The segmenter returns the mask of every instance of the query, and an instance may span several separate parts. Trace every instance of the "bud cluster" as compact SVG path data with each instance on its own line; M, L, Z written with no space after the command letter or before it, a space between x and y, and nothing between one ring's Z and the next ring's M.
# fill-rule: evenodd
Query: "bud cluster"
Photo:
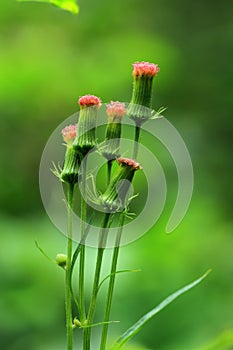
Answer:
M110 165L116 159L118 166L112 177L110 175L106 191L100 196L102 205L107 209L111 211L122 211L127 205L127 195L136 170L142 169L140 165L135 160L121 157L120 148L120 143L122 128L122 119L126 114L135 121L137 128L141 126L145 121L151 118L151 112L150 108L151 104L152 85L153 79L159 71L158 65L143 61L134 63L132 72L133 80L133 91L131 101L127 109L124 103L117 101L112 101L106 105L106 110L107 120L105 134L105 145L101 148L101 153L107 160ZM79 98L78 102L80 109L78 123L77 125L69 125L62 130L63 139L67 147L63 169L61 175L61 179L65 182L74 184L78 182L79 178L79 166L85 156L97 145L96 134L96 130L98 111L100 109L102 102L100 98L94 95L88 94ZM134 152L135 157L138 152ZM112 168L110 167L110 174Z
M135 172L142 170L142 166L137 162L138 146L141 125L152 117L150 109L151 105L152 83L159 70L157 65L145 61L133 63L133 91L131 101L128 107L123 103L118 101L112 101L106 105L105 115L106 123L104 142L100 143L97 137L97 125L99 111L103 101L98 97L90 94L79 97L78 104L80 109L77 124L65 126L61 132L66 149L63 167L60 174L56 168L55 174L66 184L67 194L67 254L57 254L55 262L65 271L65 299L67 338L67 349L71 350L73 346L73 329L78 328L83 328L83 345L86 350L91 350L91 334L92 326L102 324L101 349L106 349L110 309L115 276L117 272L117 261L125 217L131 218L129 208L131 201L135 196L132 190L132 184ZM100 282L101 270L103 255L108 239L109 229L113 221L119 219L115 242L115 247L112 258L111 273L106 277L110 277L104 318L103 322L95 324L93 323L98 291L102 283L107 278ZM85 287L85 263L86 259L85 248L87 236L91 227L92 218L97 211L103 218L98 238L98 250L91 298L88 312L86 312ZM107 179L104 190L100 192L93 180L92 169L88 172L89 155L95 148L106 159ZM121 156L126 153L121 144L122 134L122 120L127 116L135 122L135 135L132 153L132 159ZM74 251L73 247L73 241L74 202L77 193L75 185L80 182L79 202L80 212L80 242ZM79 276L78 281L78 293L76 297L73 285L73 272L78 261ZM77 307L78 317L73 317L73 303ZM95 211L91 213L92 207L87 205L87 197Z

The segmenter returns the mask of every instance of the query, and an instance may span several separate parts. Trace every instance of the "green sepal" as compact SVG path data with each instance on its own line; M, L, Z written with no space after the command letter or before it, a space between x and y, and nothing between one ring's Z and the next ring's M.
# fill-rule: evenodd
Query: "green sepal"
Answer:
M83 157L93 148L96 146L96 122L97 112L98 110L96 106L91 106L86 108L82 108L80 111L78 123L78 131L75 139L73 143L73 146L76 151Z
M62 181L72 184L74 184L78 182L79 175L78 172L79 155L78 154L74 149L72 146L67 146L67 148L64 162L63 169L61 173L61 177Z
M142 75L134 78L132 98L127 110L127 114L130 118L134 120L136 124L140 126L141 125L151 117L151 112L150 108L151 104L151 98L152 90L153 76Z
M112 179L105 192L102 196L102 201L104 206L111 212L118 212L122 211L126 208L128 204L128 200L127 196L129 189L131 181L132 182L135 170L133 167L125 165L119 165ZM123 181L127 179L129 181Z
M119 154L120 148L121 126L121 122L116 122L112 121L114 122L110 122L107 124L105 137L106 145L102 151L102 155L109 160L115 159L116 158L120 156L120 152Z

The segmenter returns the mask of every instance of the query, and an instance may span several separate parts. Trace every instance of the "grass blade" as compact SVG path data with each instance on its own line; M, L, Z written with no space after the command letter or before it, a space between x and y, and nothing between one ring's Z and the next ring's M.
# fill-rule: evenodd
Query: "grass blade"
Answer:
M72 13L73 14L77 14L79 10L79 8L77 4L76 0L18 0L16 1L23 2L37 2L48 3L60 8L61 9Z
M145 324L147 322L153 317L157 314L168 305L181 295L193 288L206 278L207 276L211 271L212 270L208 270L205 274L193 282L180 289L168 297L157 306L138 320L137 322L121 335L117 340L112 349L116 350L121 349L123 345L140 331L140 330Z

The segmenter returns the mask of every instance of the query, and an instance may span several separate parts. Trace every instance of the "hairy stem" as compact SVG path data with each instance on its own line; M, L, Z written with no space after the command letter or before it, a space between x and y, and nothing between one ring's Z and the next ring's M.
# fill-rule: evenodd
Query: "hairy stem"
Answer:
M66 272L66 277L65 298L66 319L67 337L67 350L72 350L73 346L73 342L72 313L72 302L71 298L70 281L71 268L72 248L72 215L73 199L74 185L72 184L68 184L68 191L67 195L68 207L68 217L67 230L68 236L67 251Z
M108 325L110 314L113 296L117 266L118 257L119 255L119 251L120 247L119 247L121 239L125 217L122 213L119 220L119 226L118 231L116 236L115 245L113 253L112 263L111 268L111 272L109 284L106 301L106 305L104 318L104 322L106 322L103 326L101 340L100 350L105 350L106 348L107 337L108 329Z
M85 301L84 295L85 295L84 287L85 271L85 244L83 244L80 251L79 272L79 287L78 291L79 299L80 315L80 319L81 323L85 321L86 320ZM86 225L87 206L86 203L86 175L87 159L88 158L84 157L82 163L82 187L81 208L81 242L85 233Z
M103 255L105 248L105 243L106 239L107 231L110 215L109 213L106 213L103 222L102 227L100 231L100 235L99 246L97 256L96 267L95 271L93 287L91 300L87 318L87 324L87 328L84 328L84 337L83 350L90 350L91 338L91 327L88 327L89 326L91 325L93 321L96 304L97 296L99 288L100 273L101 271Z

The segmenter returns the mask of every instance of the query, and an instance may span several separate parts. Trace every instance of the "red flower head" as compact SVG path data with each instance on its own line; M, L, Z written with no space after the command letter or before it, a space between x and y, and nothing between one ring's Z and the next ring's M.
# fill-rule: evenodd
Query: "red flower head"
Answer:
M75 125L71 125L67 126L61 131L63 138L63 139L68 145L72 145L73 142L76 136L77 132L77 124Z
M126 111L125 104L117 101L116 102L112 101L111 102L111 103L106 105L107 107L106 114L107 112L108 117L111 117L109 118L114 119L116 116L119 120L120 119L125 115Z
M88 107L95 106L98 108L101 106L101 102L103 102L97 97L93 95L87 94L89 95L85 95L79 98L78 103L80 106L80 108L84 108Z
M142 76L143 75L150 77L154 77L159 71L160 70L157 64L153 64L148 62L144 62L145 61L141 62L135 62L133 65L133 73L132 73L134 77Z
M138 164L135 160L128 158L121 157L117 159L116 159L118 163L119 164L123 166L127 166L133 168L135 170L141 170L142 168L139 162Z

